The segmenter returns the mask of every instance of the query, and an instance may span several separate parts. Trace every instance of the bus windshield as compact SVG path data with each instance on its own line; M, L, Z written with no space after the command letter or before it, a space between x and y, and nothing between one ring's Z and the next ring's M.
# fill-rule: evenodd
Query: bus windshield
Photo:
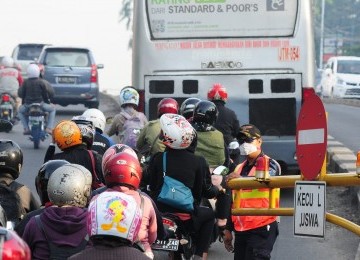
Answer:
M153 40L172 39L204 38L235 37L239 38L246 37L289 37L294 35L295 27L297 16L298 0L287 1L277 0L261 0L241 1L241 3L237 0L146 0L146 9L150 33Z

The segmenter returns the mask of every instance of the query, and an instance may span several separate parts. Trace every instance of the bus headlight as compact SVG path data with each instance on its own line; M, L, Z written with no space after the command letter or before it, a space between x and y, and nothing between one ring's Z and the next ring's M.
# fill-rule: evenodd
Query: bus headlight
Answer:
M343 79L339 78L337 78L337 84L340 85L344 85L345 83L345 81Z

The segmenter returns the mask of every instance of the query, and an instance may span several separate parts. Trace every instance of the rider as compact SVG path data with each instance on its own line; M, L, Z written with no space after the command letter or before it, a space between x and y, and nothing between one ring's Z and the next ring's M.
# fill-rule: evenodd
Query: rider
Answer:
M62 152L54 154L49 160L57 159L61 159L73 163L81 165L90 170L93 176L93 190L104 185L103 176L101 166L101 161L102 159L100 155L94 151L87 149L87 144L83 142L81 131L75 122L68 120L63 120L56 125L53 131L53 138L58 147Z
M50 134L52 133L52 129L54 125L56 112L55 109L55 105L51 103L54 93L52 86L47 82L39 77L40 75L40 70L37 64L29 64L27 71L28 79L25 80L22 87L19 89L18 93L22 100L22 104L19 109L19 117L24 129L24 134L31 134L30 130L28 126L28 119L26 115L29 109L31 103L41 103L42 110L49 113L48 118L46 129L46 132Z
M92 147L93 150L97 152L101 155L103 155L107 149L111 146L115 144L111 138L104 134L105 129L106 121L105 115L98 109L94 108L90 108L85 111L82 115L92 122L96 130L95 137Z
M115 190L124 193L133 197L142 210L142 216L141 227L138 236L138 238L146 254L150 259L155 258L151 248L151 244L155 242L157 235L157 220L154 208L151 199L146 196L141 194L138 190L142 176L142 171L137 156L132 155L127 152L120 152L108 158L104 165L104 176L106 185L109 190Z
M224 138L222 133L214 128L214 125L218 116L218 111L216 105L212 102L207 100L198 102L195 107L193 116L192 123L198 134L198 143L195 152L195 154L204 156L208 163L210 168L210 173L217 167L223 165L227 167L229 166L229 157L227 148L224 142ZM225 190L221 187L225 187L225 182L222 180L222 186L219 186L223 192L217 196L215 203L216 216L220 234L222 235L222 231L225 227L231 202L230 190ZM212 176L212 179L218 178L222 176Z
M158 118L147 123L141 131L136 145L137 149L140 153L145 150L149 149L150 156L158 152L164 152L165 146L162 142L158 137L161 130L160 126L159 119L162 115L166 113L170 113L177 114L179 109L178 103L175 99L171 98L163 98L159 103L157 107L157 116Z
M22 207L26 213L35 210L39 208L39 204L30 189L26 186L17 182L16 180L19 176L23 163L23 153L21 149L18 144L13 141L9 140L0 139L0 183L8 187L19 195L21 202Z
M123 142L125 138L124 127L126 121L135 118L139 121L139 125L142 125L139 130L143 128L148 121L145 115L141 112L137 111L137 108L139 104L139 94L136 89L130 86L128 86L123 88L120 92L120 101L121 109L120 113L115 116L111 125L107 133L110 137L115 134L118 136L118 143L127 144ZM131 147L134 148L136 147Z
M53 206L45 208L44 212L30 219L26 226L22 237L27 243L31 249L33 259L64 259L84 249L86 245L87 211L85 208L88 204L91 191L91 174L84 166L73 164L66 164L56 169L49 179L48 184L48 193L49 199Z
M209 247L215 217L212 209L205 207L199 206L203 196L211 198L216 196L218 191L212 186L207 186L206 180L210 175L208 166L204 158L196 155L187 149L193 143L196 133L190 124L183 116L175 114L163 114L160 118L160 123L161 129L160 138L166 146L165 150L167 161L167 175L181 182L191 189L194 200L194 212L186 212L162 203L157 200L163 184L163 153L157 153L151 159L149 165L150 185L151 195L161 212L169 212L181 215L185 225L191 230L195 230L197 238L197 242L195 255L200 258L206 255Z
M47 189L48 184L48 180L55 170L64 165L70 162L63 160L50 160L42 165L38 172L37 176L35 178L35 182L36 190L39 196L42 208L32 211L25 215L18 225L15 226L15 231L21 236L22 236L26 225L33 216L38 215L42 213L46 207L53 206L49 199Z
M234 142L236 142L236 135L240 126L236 115L234 111L225 106L228 98L228 94L225 87L221 83L217 83L212 86L209 90L207 96L209 101L212 101L216 106L219 112L219 114L215 123L214 126L216 129L223 133L226 146L229 147L235 146L237 149L230 149L234 151L231 155L231 158L236 166L239 162L240 156L238 148L238 144Z
M89 205L87 215L88 224L87 233L91 242L87 248L79 253L68 258L74 260L109 259L120 259L143 260L149 259L139 250L133 247L133 245L137 238L140 227L141 217L141 210L135 201L134 198L121 192L113 191L106 191L94 198Z
M0 227L0 259L6 260L10 259L25 260L30 260L31 258L31 253L29 247L15 232L11 230L7 230L6 228L2 227Z
M18 97L18 92L19 86L20 88L23 83L23 79L21 75L21 72L16 68L15 67L14 60L10 57L7 56L3 57L1 62L3 66L1 67L0 68L0 94L7 93L13 98L12 102L14 109L14 115L16 115L19 102Z

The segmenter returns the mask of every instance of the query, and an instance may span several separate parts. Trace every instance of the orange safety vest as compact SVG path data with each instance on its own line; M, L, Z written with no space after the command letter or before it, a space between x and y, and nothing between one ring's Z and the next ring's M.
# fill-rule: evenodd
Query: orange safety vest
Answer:
M232 192L233 198L232 209L239 208L269 208L269 202L270 188L260 188L258 189L247 189L233 190ZM277 219L277 216L235 216L233 215L231 216L235 231L244 231L248 230L253 229L267 225L273 222ZM235 168L234 172L240 176L242 170L246 162L246 160ZM279 208L279 199L280 189L276 189L275 196L275 207ZM251 170L248 176L255 176L256 167L254 166Z

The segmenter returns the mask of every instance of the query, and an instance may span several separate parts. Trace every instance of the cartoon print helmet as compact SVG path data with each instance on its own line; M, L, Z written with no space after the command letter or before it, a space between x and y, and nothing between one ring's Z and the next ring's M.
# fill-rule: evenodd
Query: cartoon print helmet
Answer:
M66 205L70 206L85 207L87 204L91 194L91 184L92 176L90 172L84 167L80 165L74 164L69 163L59 167L60 168L56 169L50 177L48 183L48 195L50 202L56 205L61 207Z
M163 114L160 118L161 133L159 139L167 146L173 149L185 149L189 147L193 140L196 134L194 129L191 125L183 116L176 114Z
M12 259L21 260L30 260L31 258L31 253L29 248L25 241L20 238L16 233L15 231L9 230L3 227L0 227L0 253L1 251L0 259L5 260L14 260Z
M167 113L177 114L179 109L179 107L178 103L175 99L171 98L163 98L159 103L157 107L157 113L158 117L159 117L164 114Z
M187 119L189 119L193 117L193 114L195 107L196 104L201 101L200 99L196 98L189 98L185 100L184 100L180 107L180 114L183 116Z
M111 157L116 154L123 152L127 153L131 155L135 158L138 159L138 157L136 153L130 146L123 144L114 144L107 149L103 155L102 160L102 170L104 173L104 167Z
M226 89L223 85L219 83L215 83L211 89L209 89L207 96L209 101L219 100L225 102L227 101L228 97L228 95Z
M142 169L138 160L138 158L126 152L121 152L110 157L107 162L104 166L104 170L103 172L106 185L109 187L116 185L122 185L127 186L134 189L138 189L142 178Z
M74 121L80 129L80 130L82 137L82 142L86 143L88 149L91 149L92 146L94 141L95 135L95 128L92 121L86 117L84 116L74 116L72 119L73 123Z
M77 145L82 144L82 137L80 129L75 122L68 120L64 120L57 124L53 130L53 133L54 139L59 149L63 150L70 147Z
M105 129L106 121L105 115L100 110L95 108L90 108L92 109L87 109L82 115L89 119L89 120L93 122L94 127L101 131L101 133L103 133Z
M139 102L139 94L135 88L131 87L124 87L120 92L120 105L122 106L126 104L132 104L138 106Z
M66 164L69 164L69 162L65 160L50 160L42 165L38 172L38 173L35 179L35 186L40 199L42 205L45 205L45 203L49 202L48 191L47 193L48 182L50 177L56 169Z
M23 163L23 153L21 149L18 144L11 140L1 139L0 140L0 176L2 172L3 173L10 173L15 180L19 177L20 173Z
M93 198L88 208L87 221L87 230L89 237L100 236L110 236L125 239L132 243L136 241L140 227L142 217L140 208L133 197L122 192L112 191L105 191Z

